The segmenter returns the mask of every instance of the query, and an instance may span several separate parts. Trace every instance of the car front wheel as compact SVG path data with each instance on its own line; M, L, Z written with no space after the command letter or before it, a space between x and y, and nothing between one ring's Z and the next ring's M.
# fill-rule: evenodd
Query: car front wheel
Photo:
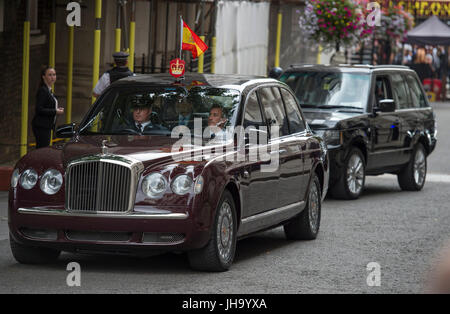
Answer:
M338 180L335 185L330 188L331 195L336 198L341 199L345 199L350 200L359 198L364 188L365 180L365 160L363 155L360 149L356 148L352 148L345 161L343 169Z
M10 234L10 246L12 253L14 257L19 263L26 264L43 264L52 262L58 259L59 255L60 255L60 251L51 249L34 247L23 245L17 242L13 239Z
M415 148L412 155L410 160L406 167L398 174L398 182L402 190L409 191L420 191L423 187L425 183L427 170L427 156L423 145L420 142Z
M230 192L225 190L217 208L213 227L211 231L211 237L207 245L203 248L189 252L188 255L190 265L193 269L203 271L225 271L229 269L234 259L236 244L236 232L237 228L235 204L232 196Z
M295 240L311 240L316 239L319 231L321 214L321 189L318 177L314 175L311 182L306 202L306 207L298 216L291 220L288 224L284 225L285 234L288 239Z

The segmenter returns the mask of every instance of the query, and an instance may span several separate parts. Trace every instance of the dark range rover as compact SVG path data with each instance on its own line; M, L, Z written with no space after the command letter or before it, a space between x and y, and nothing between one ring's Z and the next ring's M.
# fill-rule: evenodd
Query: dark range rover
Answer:
M408 68L400 66L356 66L294 65L284 72L280 79L292 88L297 96L310 127L324 138L330 155L330 192L333 197L345 199L357 199L363 191L366 175L379 175L385 173L397 174L400 187L404 190L417 191L422 189L425 183L427 167L427 157L434 150L436 143L436 128L435 117L416 73Z

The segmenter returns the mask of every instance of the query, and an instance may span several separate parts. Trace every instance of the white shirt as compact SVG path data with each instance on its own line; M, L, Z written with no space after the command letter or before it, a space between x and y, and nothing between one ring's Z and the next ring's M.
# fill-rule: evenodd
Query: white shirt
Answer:
M151 124L151 121L147 121L145 122L139 124L141 124L141 128L140 131L143 132L143 130L144 130L146 126ZM135 121L136 128L139 129L138 124L140 123L136 122Z
M106 88L110 85L110 76L108 72L105 72L101 77L97 83L93 91L95 94L100 95L101 95Z
M107 72L105 72L100 78L95 87L93 91L95 94L100 95L101 95L106 88L110 85L110 74ZM133 75L134 76L135 76L134 72Z

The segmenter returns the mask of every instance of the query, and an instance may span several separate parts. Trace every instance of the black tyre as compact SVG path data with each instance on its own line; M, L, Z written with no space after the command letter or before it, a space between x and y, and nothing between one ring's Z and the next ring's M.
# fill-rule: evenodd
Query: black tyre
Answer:
M345 161L343 169L338 180L334 185L330 187L330 192L333 197L339 199L345 199L350 200L357 199L361 195L364 188L365 180L365 160L363 155L360 149L353 147L350 151Z
M284 230L287 238L294 240L311 240L316 239L320 228L321 210L321 189L318 177L315 174L311 182L305 208L298 216L291 220L288 224L284 225Z
M13 255L17 262L24 264L44 264L52 262L58 259L59 255L60 255L60 251L51 249L34 247L23 245L17 242L13 239L10 234L10 247Z
M397 176L399 184L402 190L409 191L418 191L422 190L426 180L427 166L427 155L424 146L420 143L418 143L415 148L408 164L402 170Z
M203 248L189 252L188 257L190 265L193 269L203 271L217 271L215 272L225 271L229 269L234 259L236 247L236 236L237 228L235 204L232 196L230 192L225 189L217 208L213 226L211 232L211 237L207 245Z

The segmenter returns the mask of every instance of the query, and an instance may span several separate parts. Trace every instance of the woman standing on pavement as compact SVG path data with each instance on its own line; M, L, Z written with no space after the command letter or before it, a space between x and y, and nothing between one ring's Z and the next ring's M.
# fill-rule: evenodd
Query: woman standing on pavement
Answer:
M56 80L56 72L52 67L47 67L42 70L41 75L40 83L36 98L36 106L35 115L32 121L32 129L36 139L36 147L39 148L50 146L51 135L51 131L54 127L56 122L56 115L60 115L64 114L64 108L58 107L58 102L51 89Z

